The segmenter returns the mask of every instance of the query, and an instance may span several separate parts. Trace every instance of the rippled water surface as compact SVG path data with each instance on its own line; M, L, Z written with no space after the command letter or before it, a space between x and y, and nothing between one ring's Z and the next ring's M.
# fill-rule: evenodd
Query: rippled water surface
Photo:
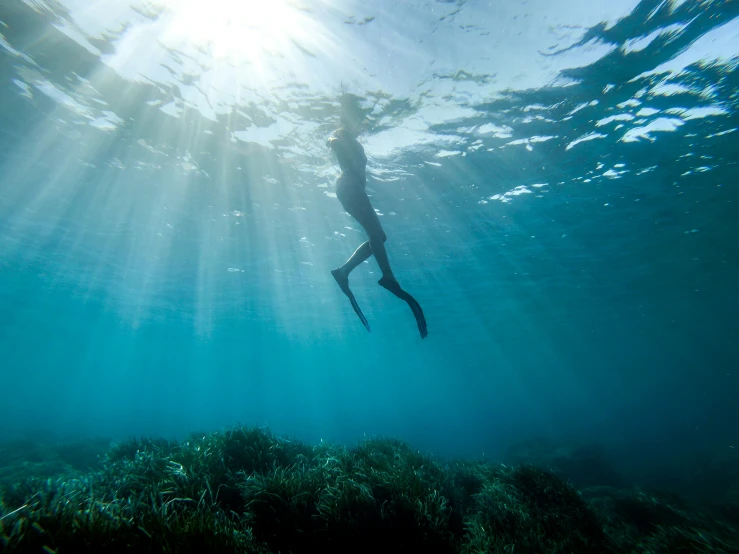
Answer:
M175 434L242 423L263 425L310 440L354 441L365 434L390 434L437 452L468 456L499 452L511 442L532 436L595 438L635 458L664 459L702 449L727 453L739 443L737 323L739 262L738 128L739 2L690 0L444 1L273 0L266 2L215 0L3 0L0 9L0 426L8 434L44 428L63 434ZM420 300L429 323L429 338L420 340L409 308L375 284L380 275L372 258L352 275L351 285L373 328L368 335L330 275L365 238L360 227L342 210L333 189L339 170L325 140L338 125L343 101L365 116L361 141L368 155L368 191L388 235L389 256L400 282Z

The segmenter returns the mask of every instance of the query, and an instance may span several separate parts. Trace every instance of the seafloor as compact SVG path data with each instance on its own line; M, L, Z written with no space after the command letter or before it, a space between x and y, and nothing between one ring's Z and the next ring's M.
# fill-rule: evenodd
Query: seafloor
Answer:
M0 446L0 551L9 553L212 552L224 553L383 552L466 553L739 553L739 503L725 496L716 502L627 485L591 447L571 448L543 443L525 443L511 453L512 464L435 460L394 439L370 439L350 448L324 444L313 446L275 436L263 429L240 427L222 432L196 435L180 442L145 438L112 444L104 440L57 444L20 440ZM711 479L739 479L728 470L721 475L711 473Z

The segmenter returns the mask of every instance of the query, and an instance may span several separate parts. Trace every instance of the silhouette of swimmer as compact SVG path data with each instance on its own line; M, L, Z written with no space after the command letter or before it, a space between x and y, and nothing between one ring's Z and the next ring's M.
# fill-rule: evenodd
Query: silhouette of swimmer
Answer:
M366 193L366 168L367 158L363 148L356 138L357 134L345 126L334 131L328 140L328 144L336 155L342 172L336 184L336 194L345 210L361 225L370 239L360 245L345 264L331 272L339 286L349 299L354 310L369 332L370 327L349 287L348 278L352 270L373 254L382 272L382 277L377 283L408 304L415 317L421 337L425 338L428 334L426 321L421 307L413 297L401 288L392 271L384 244L387 238L379 219Z

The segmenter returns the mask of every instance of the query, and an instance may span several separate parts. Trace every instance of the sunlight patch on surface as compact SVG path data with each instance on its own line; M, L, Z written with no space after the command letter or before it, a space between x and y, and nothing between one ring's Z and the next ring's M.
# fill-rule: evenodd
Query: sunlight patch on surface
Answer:
M635 142L644 139L654 142L655 138L650 134L654 132L669 132L674 131L684 123L681 119L669 118L658 118L644 127L635 127L626 132L620 141L625 142Z
M316 24L301 8L286 0L272 0L268 2L252 0L156 0L155 4L164 8L173 16L168 31L169 37L207 47L215 59L227 59L235 63L259 61L264 55L283 55L293 48L294 42L302 43L310 38Z

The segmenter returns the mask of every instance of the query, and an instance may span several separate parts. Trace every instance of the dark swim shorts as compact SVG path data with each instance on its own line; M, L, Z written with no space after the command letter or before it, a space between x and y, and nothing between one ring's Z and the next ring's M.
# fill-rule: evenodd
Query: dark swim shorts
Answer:
M383 230L378 216L371 204L371 203L362 185L351 179L340 177L337 183L336 191L337 197L346 211L362 226L369 236L375 235L379 235L383 241L387 239Z

